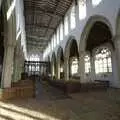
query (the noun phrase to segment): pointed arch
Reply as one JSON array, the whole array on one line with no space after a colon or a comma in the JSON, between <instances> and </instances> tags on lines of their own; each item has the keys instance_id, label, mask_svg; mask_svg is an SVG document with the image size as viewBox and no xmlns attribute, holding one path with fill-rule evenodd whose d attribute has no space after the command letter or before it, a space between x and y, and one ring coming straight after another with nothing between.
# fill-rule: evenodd
<instances>
[{"instance_id":1,"label":"pointed arch","mask_svg":"<svg viewBox=\"0 0 120 120\"><path fill-rule=\"evenodd\" d=\"M65 51L64 55L65 53L65 63L64 68L65 66L64 70L65 68L65 79L68 80L69 80L72 75L73 75L73 71L76 72L74 74L76 74L77 70L73 70L73 69L75 66L73 66L73 65L74 61L76 63L74 65L77 64L78 67L78 63L79 59L78 61L79 58L78 45L76 40L74 36L71 36L68 40L66 44Z\"/></svg>"},{"instance_id":2,"label":"pointed arch","mask_svg":"<svg viewBox=\"0 0 120 120\"><path fill-rule=\"evenodd\" d=\"M108 19L105 17L96 15L89 18L81 35L80 41L79 44L79 51L81 60L80 67L83 68L82 72L79 74L83 77L80 78L86 82L92 80L92 81L97 80L107 80L111 82L112 85L114 81L112 81L114 76L112 72L109 72L109 70L107 70L107 67L109 67L111 71L113 65L111 65L113 60L113 54L110 54L109 58L108 58L110 62L109 63L110 65L106 64L108 63L103 64L100 59L101 59L105 62L107 61L107 58L105 58L105 55L109 54L108 53L106 49L109 49L109 45L107 44L110 44L111 48L110 47L110 52L112 52L113 51L115 47L114 48L113 35L113 31L112 26ZM105 46L103 49L102 53L100 54L99 60L97 60L96 54L94 54L95 49L96 50L100 51L101 46L102 47ZM89 64L88 66L88 61L85 61L85 56L88 51L90 53L89 60ZM107 75L106 76L102 78L103 75ZM103 50L105 53L103 55ZM104 57L102 59L102 54ZM98 55L99 57L99 54L97 54ZM86 69L86 73L85 71ZM99 61L100 60L100 63Z\"/></svg>"},{"instance_id":3,"label":"pointed arch","mask_svg":"<svg viewBox=\"0 0 120 120\"><path fill-rule=\"evenodd\" d=\"M113 37L113 31L112 26L108 19L104 17L99 15L94 15L96 16L91 16L86 23L86 24L81 35L79 45L79 51L82 52L80 51L85 51L86 46L86 42L91 29L96 22L101 22L105 24L109 29Z\"/></svg>"}]
</instances>

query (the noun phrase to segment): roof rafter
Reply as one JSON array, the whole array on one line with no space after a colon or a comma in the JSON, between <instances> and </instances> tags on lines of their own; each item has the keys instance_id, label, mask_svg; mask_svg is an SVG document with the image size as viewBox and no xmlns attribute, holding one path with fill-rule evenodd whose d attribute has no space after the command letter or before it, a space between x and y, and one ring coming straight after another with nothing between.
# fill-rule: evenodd
<instances>
[{"instance_id":1,"label":"roof rafter","mask_svg":"<svg viewBox=\"0 0 120 120\"><path fill-rule=\"evenodd\" d=\"M33 25L29 24L26 24L26 27L39 28L40 29L45 28L49 29L54 30L55 28L43 25L39 24L41 25L37 24L31 24Z\"/></svg>"},{"instance_id":2,"label":"roof rafter","mask_svg":"<svg viewBox=\"0 0 120 120\"><path fill-rule=\"evenodd\" d=\"M24 6L25 24L27 44L27 48L32 48L32 50L35 49L36 50L40 45L40 49L42 46L41 52L46 48L51 39L52 35L56 32L57 28L59 25L61 21L63 21L65 15L67 11L70 7L73 1L77 4L77 0L24 0ZM27 51L31 50L31 49L30 49Z\"/></svg>"}]
</instances>

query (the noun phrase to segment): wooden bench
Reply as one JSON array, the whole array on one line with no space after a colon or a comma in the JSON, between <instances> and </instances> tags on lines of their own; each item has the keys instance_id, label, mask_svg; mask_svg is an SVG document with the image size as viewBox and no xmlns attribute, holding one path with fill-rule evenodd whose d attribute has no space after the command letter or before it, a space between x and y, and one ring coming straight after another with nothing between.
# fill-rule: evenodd
<instances>
[{"instance_id":1,"label":"wooden bench","mask_svg":"<svg viewBox=\"0 0 120 120\"><path fill-rule=\"evenodd\" d=\"M0 100L5 100L9 99L22 98L34 97L35 95L35 85L34 81L30 80L22 80L17 83L12 84L12 87L10 88L1 89L0 94Z\"/></svg>"}]
</instances>

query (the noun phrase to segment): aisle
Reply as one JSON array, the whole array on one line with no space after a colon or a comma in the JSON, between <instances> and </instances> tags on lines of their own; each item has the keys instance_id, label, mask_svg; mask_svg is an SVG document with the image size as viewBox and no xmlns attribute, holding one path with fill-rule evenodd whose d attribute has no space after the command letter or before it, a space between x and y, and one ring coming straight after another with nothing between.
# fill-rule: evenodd
<instances>
[{"instance_id":1,"label":"aisle","mask_svg":"<svg viewBox=\"0 0 120 120\"><path fill-rule=\"evenodd\" d=\"M64 94L58 90L52 87L48 86L46 82L36 82L38 93L36 98L22 99L18 99L6 101L0 101L0 120L120 120L120 90L114 89L109 89L106 91L96 91L80 93L75 94L71 94L72 99L66 99Z\"/></svg>"}]
</instances>

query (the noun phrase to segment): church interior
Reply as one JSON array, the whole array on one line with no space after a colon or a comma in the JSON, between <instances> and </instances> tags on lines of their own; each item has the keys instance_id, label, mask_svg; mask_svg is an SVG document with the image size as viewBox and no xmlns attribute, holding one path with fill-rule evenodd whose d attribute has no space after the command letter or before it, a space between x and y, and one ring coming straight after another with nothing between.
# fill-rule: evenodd
<instances>
[{"instance_id":1,"label":"church interior","mask_svg":"<svg viewBox=\"0 0 120 120\"><path fill-rule=\"evenodd\" d=\"M120 0L44 0L0 0L0 120L120 120Z\"/></svg>"}]
</instances>

